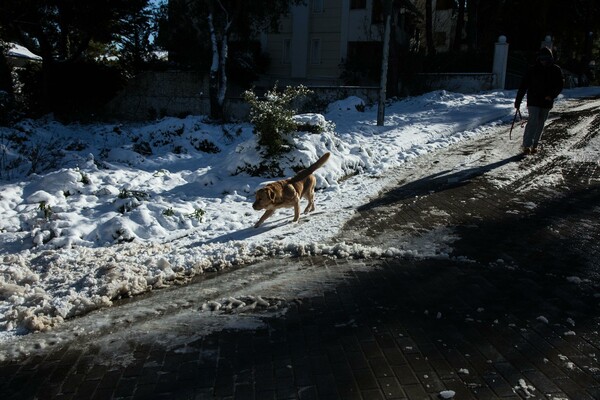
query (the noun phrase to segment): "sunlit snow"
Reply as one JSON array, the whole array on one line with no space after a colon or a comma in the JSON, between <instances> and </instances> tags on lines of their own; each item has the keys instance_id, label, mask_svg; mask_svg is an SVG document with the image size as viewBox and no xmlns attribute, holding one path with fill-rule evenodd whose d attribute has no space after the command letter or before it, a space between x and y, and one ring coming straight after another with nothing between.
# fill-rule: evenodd
<instances>
[{"instance_id":1,"label":"sunlit snow","mask_svg":"<svg viewBox=\"0 0 600 400\"><path fill-rule=\"evenodd\" d=\"M2 155L0 162L0 252L0 340L31 331L49 329L67 318L112 305L112 300L183 282L198 274L244 264L273 256L321 254L337 257L395 257L403 253L395 248L369 247L332 240L355 210L392 182L386 172L400 169L409 161L460 141L488 134L495 127L511 124L515 91L499 91L470 95L439 91L391 102L387 105L385 126L376 126L377 107L356 108L357 97L334 103L325 114L298 116L303 123L325 125L329 130L321 134L301 132L289 137L293 149L278 161L286 177L315 161L326 152L332 152L329 162L315 173L317 180L316 211L292 223L293 209L280 210L260 228L252 227L261 214L252 209L253 193L261 185L278 177L250 176L248 172L257 169L264 160L250 123L235 123L222 126L208 123L204 117L166 118L144 124L63 124L51 118L23 121L10 128L0 128ZM558 101L600 93L598 88L566 90ZM518 151L519 144L516 140L513 151Z\"/></svg>"}]
</instances>

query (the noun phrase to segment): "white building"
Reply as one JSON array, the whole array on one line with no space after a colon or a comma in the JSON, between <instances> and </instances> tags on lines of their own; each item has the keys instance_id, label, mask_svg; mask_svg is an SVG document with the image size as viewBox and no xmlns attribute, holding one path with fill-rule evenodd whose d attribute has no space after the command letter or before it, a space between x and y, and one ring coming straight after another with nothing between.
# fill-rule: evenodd
<instances>
[{"instance_id":1,"label":"white building","mask_svg":"<svg viewBox=\"0 0 600 400\"><path fill-rule=\"evenodd\" d=\"M289 15L281 19L279 32L261 35L261 45L263 50L271 56L271 62L268 77L278 79L282 82L291 81L301 81L308 84L339 84L343 65L349 56L360 53L367 57L371 54L370 49L380 53L382 33L382 0L310 0L304 5L293 6Z\"/></svg>"},{"instance_id":2,"label":"white building","mask_svg":"<svg viewBox=\"0 0 600 400\"><path fill-rule=\"evenodd\" d=\"M363 69L372 69L380 65L383 33L383 0L308 0L306 4L294 6L289 15L281 19L279 32L261 35L261 48L271 56L271 64L267 74L270 79L278 79L282 82L302 81L308 84L342 84L340 77L344 71L344 64L348 62ZM456 14L453 0L433 0L432 20L434 43L438 52L449 51L454 40L456 21ZM392 16L396 31L396 42L414 48L425 45L425 0L411 0L422 15L421 23L408 27L403 9L396 8Z\"/></svg>"}]
</instances>

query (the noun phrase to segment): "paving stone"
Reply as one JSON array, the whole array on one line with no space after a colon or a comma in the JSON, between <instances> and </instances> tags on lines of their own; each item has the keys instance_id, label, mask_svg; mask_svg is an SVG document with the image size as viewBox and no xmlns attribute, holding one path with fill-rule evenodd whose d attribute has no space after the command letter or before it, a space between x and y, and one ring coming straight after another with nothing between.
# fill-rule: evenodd
<instances>
[{"instance_id":1,"label":"paving stone","mask_svg":"<svg viewBox=\"0 0 600 400\"><path fill-rule=\"evenodd\" d=\"M336 382L338 385L345 384L352 385L354 382L354 375L352 370L348 363L341 363L339 364L331 364L331 370Z\"/></svg>"},{"instance_id":2,"label":"paving stone","mask_svg":"<svg viewBox=\"0 0 600 400\"><path fill-rule=\"evenodd\" d=\"M413 385L419 383L419 380L415 374L415 372L411 369L409 365L403 365L405 366L393 367L394 373L396 377L402 385Z\"/></svg>"},{"instance_id":3,"label":"paving stone","mask_svg":"<svg viewBox=\"0 0 600 400\"><path fill-rule=\"evenodd\" d=\"M319 394L318 396L317 388L314 386L304 386L300 388L298 392L298 396L300 400L315 400L319 399Z\"/></svg>"},{"instance_id":4,"label":"paving stone","mask_svg":"<svg viewBox=\"0 0 600 400\"><path fill-rule=\"evenodd\" d=\"M447 380L455 378L457 375L455 369L451 367L449 363L448 363L443 359L436 359L432 360L429 360L430 364L434 370L437 375L442 380Z\"/></svg>"},{"instance_id":5,"label":"paving stone","mask_svg":"<svg viewBox=\"0 0 600 400\"><path fill-rule=\"evenodd\" d=\"M248 383L243 383L245 384L237 384L235 385L234 394L233 398L236 400L254 400L254 396L253 385Z\"/></svg>"},{"instance_id":6,"label":"paving stone","mask_svg":"<svg viewBox=\"0 0 600 400\"><path fill-rule=\"evenodd\" d=\"M113 399L113 389L105 388L100 388L95 391L95 392L92 398L94 400L109 400Z\"/></svg>"},{"instance_id":7,"label":"paving stone","mask_svg":"<svg viewBox=\"0 0 600 400\"><path fill-rule=\"evenodd\" d=\"M16 363L0 362L0 390L3 399L173 399L357 399L438 399L441 390L455 390L457 400L515 400L526 397L519 385L523 382L533 387L537 398L600 399L600 374L596 365L600 350L597 271L590 267L600 258L598 206L600 202L600 168L596 162L576 163L557 155L568 136L560 121L578 116L595 120L587 138L599 134L600 119L590 111L560 112L544 134L546 156L520 161L500 160L469 171L469 177L459 170L442 177L425 177L414 182L405 182L358 209L343 231L356 233L349 242L374 241L385 247L387 240L422 239L436 228L448 228L456 236L450 253L434 257L363 260L330 259L314 256L284 262L317 267L329 272L342 268L348 272L339 283L293 301L286 300L287 313L262 318L264 326L255 330L225 330L198 337L197 332L189 331L190 343L171 349L163 343L127 343L132 348L128 365L100 363L100 345L91 342L87 347L64 344L41 355L32 355ZM523 177L500 188L483 173L510 162ZM562 173L563 182L548 188L541 184L529 191L530 184L551 173ZM493 153L493 148L466 147L463 152ZM573 275L582 278L579 284L569 280Z\"/></svg>"},{"instance_id":8,"label":"paving stone","mask_svg":"<svg viewBox=\"0 0 600 400\"><path fill-rule=\"evenodd\" d=\"M377 389L372 389L374 390L367 390L361 391L362 399L365 400L383 400L386 398L385 397L381 391Z\"/></svg>"},{"instance_id":9,"label":"paving stone","mask_svg":"<svg viewBox=\"0 0 600 400\"><path fill-rule=\"evenodd\" d=\"M497 396L502 397L507 397L513 395L513 386L506 381L501 375L495 372L488 372L483 375L483 378L487 385Z\"/></svg>"},{"instance_id":10,"label":"paving stone","mask_svg":"<svg viewBox=\"0 0 600 400\"><path fill-rule=\"evenodd\" d=\"M429 394L427 393L421 385L406 385L402 387L406 395L406 398L410 400L425 400L425 399L429 400L430 398Z\"/></svg>"},{"instance_id":11,"label":"paving stone","mask_svg":"<svg viewBox=\"0 0 600 400\"><path fill-rule=\"evenodd\" d=\"M390 377L388 378L378 378L379 384L384 395L386 399L400 399L407 398L401 386L396 378Z\"/></svg>"},{"instance_id":12,"label":"paving stone","mask_svg":"<svg viewBox=\"0 0 600 400\"><path fill-rule=\"evenodd\" d=\"M82 384L78 386L76 391L74 393L73 397L79 399L87 399L92 398L94 394L99 383L99 381L89 381L85 380Z\"/></svg>"},{"instance_id":13,"label":"paving stone","mask_svg":"<svg viewBox=\"0 0 600 400\"><path fill-rule=\"evenodd\" d=\"M355 382L356 380L357 384L361 391L369 390L374 389L378 389L377 379L373 373L370 369L364 369L360 370L354 370Z\"/></svg>"},{"instance_id":14,"label":"paving stone","mask_svg":"<svg viewBox=\"0 0 600 400\"><path fill-rule=\"evenodd\" d=\"M375 375L375 376L379 378L384 377L393 377L393 372L385 357L381 356L383 357L372 358L368 360L371 369Z\"/></svg>"},{"instance_id":15,"label":"paving stone","mask_svg":"<svg viewBox=\"0 0 600 400\"><path fill-rule=\"evenodd\" d=\"M114 396L120 398L131 397L133 396L137 386L137 381L134 376L131 378L121 378L116 386L114 390Z\"/></svg>"}]
</instances>

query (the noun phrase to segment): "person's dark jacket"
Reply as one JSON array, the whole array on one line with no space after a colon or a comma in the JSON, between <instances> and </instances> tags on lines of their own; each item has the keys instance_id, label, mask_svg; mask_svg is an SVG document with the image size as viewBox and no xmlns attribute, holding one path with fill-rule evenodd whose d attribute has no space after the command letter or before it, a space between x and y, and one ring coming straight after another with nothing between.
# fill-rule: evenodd
<instances>
[{"instance_id":1,"label":"person's dark jacket","mask_svg":"<svg viewBox=\"0 0 600 400\"><path fill-rule=\"evenodd\" d=\"M537 61L526 73L520 86L515 101L515 107L519 108L525 93L527 93L527 105L537 107L550 109L553 105L554 100L561 92L563 88L563 81L562 70L556 65L552 63L545 65Z\"/></svg>"}]
</instances>

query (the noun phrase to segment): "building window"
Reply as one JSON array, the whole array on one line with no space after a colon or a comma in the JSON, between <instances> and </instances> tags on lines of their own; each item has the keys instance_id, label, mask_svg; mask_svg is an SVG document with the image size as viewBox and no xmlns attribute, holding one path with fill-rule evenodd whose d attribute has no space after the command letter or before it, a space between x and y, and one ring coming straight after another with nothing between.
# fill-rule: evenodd
<instances>
[{"instance_id":1,"label":"building window","mask_svg":"<svg viewBox=\"0 0 600 400\"><path fill-rule=\"evenodd\" d=\"M366 0L351 0L350 5L350 9L366 9Z\"/></svg>"},{"instance_id":2,"label":"building window","mask_svg":"<svg viewBox=\"0 0 600 400\"><path fill-rule=\"evenodd\" d=\"M291 39L284 39L283 42L282 63L285 64L290 64L291 62Z\"/></svg>"},{"instance_id":3,"label":"building window","mask_svg":"<svg viewBox=\"0 0 600 400\"><path fill-rule=\"evenodd\" d=\"M320 64L321 62L321 40L319 39L312 39L311 42L310 52L311 62L313 64Z\"/></svg>"},{"instance_id":4,"label":"building window","mask_svg":"<svg viewBox=\"0 0 600 400\"><path fill-rule=\"evenodd\" d=\"M324 0L312 0L312 12L315 13L320 13L324 12Z\"/></svg>"}]
</instances>

